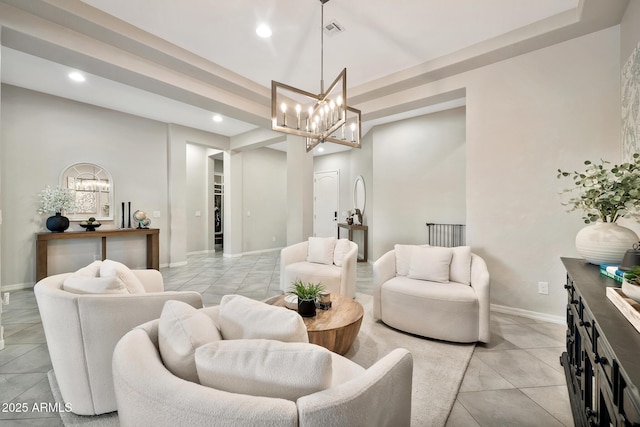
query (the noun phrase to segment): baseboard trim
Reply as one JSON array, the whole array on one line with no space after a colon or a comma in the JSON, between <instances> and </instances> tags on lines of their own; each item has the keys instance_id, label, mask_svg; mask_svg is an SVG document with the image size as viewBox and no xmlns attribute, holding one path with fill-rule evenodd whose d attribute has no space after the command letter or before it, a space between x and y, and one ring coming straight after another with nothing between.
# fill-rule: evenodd
<instances>
[{"instance_id":1,"label":"baseboard trim","mask_svg":"<svg viewBox=\"0 0 640 427\"><path fill-rule=\"evenodd\" d=\"M179 267L187 265L189 263L186 261L181 261L183 262L169 263L168 267L169 266L170 268L175 267Z\"/></svg>"},{"instance_id":2,"label":"baseboard trim","mask_svg":"<svg viewBox=\"0 0 640 427\"><path fill-rule=\"evenodd\" d=\"M230 258L234 258L241 257L247 255L252 255L271 252L279 251L283 248L281 247L277 247L279 248L274 248L245 252L233 254L223 253L223 257Z\"/></svg>"},{"instance_id":3,"label":"baseboard trim","mask_svg":"<svg viewBox=\"0 0 640 427\"><path fill-rule=\"evenodd\" d=\"M215 250L203 250L201 251L187 252L187 256L194 255L203 255L213 253L215 253Z\"/></svg>"},{"instance_id":4,"label":"baseboard trim","mask_svg":"<svg viewBox=\"0 0 640 427\"><path fill-rule=\"evenodd\" d=\"M563 316L557 316L545 313L536 312L512 307L495 304L491 304L490 309L495 312L519 316L531 319L553 323L558 324L566 324L566 318Z\"/></svg>"},{"instance_id":5,"label":"baseboard trim","mask_svg":"<svg viewBox=\"0 0 640 427\"><path fill-rule=\"evenodd\" d=\"M28 289L33 289L34 285L34 283L19 283L21 284L4 285L1 287L1 291L4 292L8 292L21 290Z\"/></svg>"}]
</instances>

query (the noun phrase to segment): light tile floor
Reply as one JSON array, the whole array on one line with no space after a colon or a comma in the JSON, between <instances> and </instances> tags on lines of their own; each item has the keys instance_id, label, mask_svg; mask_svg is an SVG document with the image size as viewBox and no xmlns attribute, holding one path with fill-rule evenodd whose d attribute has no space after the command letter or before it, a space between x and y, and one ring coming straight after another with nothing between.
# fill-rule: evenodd
<instances>
[{"instance_id":1,"label":"light tile floor","mask_svg":"<svg viewBox=\"0 0 640 427\"><path fill-rule=\"evenodd\" d=\"M559 360L564 344L565 326L492 312L491 329L491 344L476 347L446 427L471 426L573 426L564 376ZM58 413L33 411L33 404L53 401L46 373L52 368L33 291L22 290L11 293L11 304L4 307L3 321L6 347L0 355L0 426L62 426ZM225 258L220 254L189 256L187 266L161 269L167 290L194 290L202 293L205 305L217 305L224 294L236 293L261 300L279 293L279 252L269 252L237 258ZM358 292L371 294L373 289L371 264L358 263ZM16 412L16 404L26 404L27 412Z\"/></svg>"}]
</instances>

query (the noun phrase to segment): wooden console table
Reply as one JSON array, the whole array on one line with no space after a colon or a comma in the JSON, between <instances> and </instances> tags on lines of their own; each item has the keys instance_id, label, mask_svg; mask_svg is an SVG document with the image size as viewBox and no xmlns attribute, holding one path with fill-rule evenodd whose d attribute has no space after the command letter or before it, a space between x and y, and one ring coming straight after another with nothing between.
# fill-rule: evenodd
<instances>
[{"instance_id":1,"label":"wooden console table","mask_svg":"<svg viewBox=\"0 0 640 427\"><path fill-rule=\"evenodd\" d=\"M151 229L126 229L86 231L74 231L57 233L47 232L36 233L36 281L39 281L47 276L48 264L48 242L52 240L94 238L102 238L102 248L101 252L102 260L107 259L107 237L139 235L146 235L147 268L159 270L159 229L153 228Z\"/></svg>"},{"instance_id":2,"label":"wooden console table","mask_svg":"<svg viewBox=\"0 0 640 427\"><path fill-rule=\"evenodd\" d=\"M629 427L640 426L640 394L638 390L640 383L640 365L637 358L640 353L640 335L613 303L606 296L606 287L619 287L618 282L599 274L599 267L580 259L561 258L567 272L567 282L565 286L568 298L566 311L567 317L567 331L566 350L561 357L561 362L564 367L574 420L575 427L604 426Z\"/></svg>"},{"instance_id":3,"label":"wooden console table","mask_svg":"<svg viewBox=\"0 0 640 427\"><path fill-rule=\"evenodd\" d=\"M364 225L358 225L354 224L350 225L346 223L338 223L338 238L340 238L340 228L344 228L348 230L348 240L353 241L353 230L359 230L363 231L364 239L363 258L358 258L358 262L367 262L368 258L368 226Z\"/></svg>"}]
</instances>

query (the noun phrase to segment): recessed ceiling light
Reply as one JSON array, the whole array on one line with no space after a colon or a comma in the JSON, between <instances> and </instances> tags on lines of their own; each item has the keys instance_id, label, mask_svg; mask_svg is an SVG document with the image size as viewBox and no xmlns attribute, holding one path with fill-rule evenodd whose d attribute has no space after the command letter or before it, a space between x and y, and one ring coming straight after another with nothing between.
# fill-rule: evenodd
<instances>
[{"instance_id":1,"label":"recessed ceiling light","mask_svg":"<svg viewBox=\"0 0 640 427\"><path fill-rule=\"evenodd\" d=\"M268 25L264 24L260 24L256 29L256 33L259 37L263 38L267 38L271 37L272 33L272 31Z\"/></svg>"},{"instance_id":2,"label":"recessed ceiling light","mask_svg":"<svg viewBox=\"0 0 640 427\"><path fill-rule=\"evenodd\" d=\"M215 114L212 119L213 121L219 123L217 122L222 122L223 118L219 114Z\"/></svg>"},{"instance_id":3,"label":"recessed ceiling light","mask_svg":"<svg viewBox=\"0 0 640 427\"><path fill-rule=\"evenodd\" d=\"M80 73L78 72L72 72L68 74L68 77L72 80L78 82L83 82L87 79Z\"/></svg>"},{"instance_id":4,"label":"recessed ceiling light","mask_svg":"<svg viewBox=\"0 0 640 427\"><path fill-rule=\"evenodd\" d=\"M324 148L322 147L318 147L317 151L319 152L323 152L324 150Z\"/></svg>"}]
</instances>

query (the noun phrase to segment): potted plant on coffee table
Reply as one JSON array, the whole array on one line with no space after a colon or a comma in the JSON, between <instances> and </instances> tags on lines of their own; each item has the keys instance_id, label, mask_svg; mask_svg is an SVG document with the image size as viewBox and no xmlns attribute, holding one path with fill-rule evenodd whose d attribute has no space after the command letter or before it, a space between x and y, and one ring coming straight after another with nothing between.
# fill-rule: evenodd
<instances>
[{"instance_id":1,"label":"potted plant on coffee table","mask_svg":"<svg viewBox=\"0 0 640 427\"><path fill-rule=\"evenodd\" d=\"M292 283L292 288L290 292L298 297L298 311L301 316L306 317L313 317L316 313L316 301L320 292L324 291L324 286L320 283L305 283L300 280L297 280Z\"/></svg>"}]
</instances>

